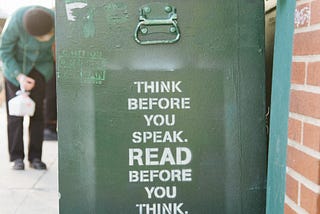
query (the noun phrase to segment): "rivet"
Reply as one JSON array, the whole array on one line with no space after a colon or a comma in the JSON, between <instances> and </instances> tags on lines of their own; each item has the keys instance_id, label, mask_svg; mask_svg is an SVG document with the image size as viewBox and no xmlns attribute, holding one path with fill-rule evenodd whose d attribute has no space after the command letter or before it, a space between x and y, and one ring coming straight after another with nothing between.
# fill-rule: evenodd
<instances>
[{"instance_id":1,"label":"rivet","mask_svg":"<svg viewBox=\"0 0 320 214\"><path fill-rule=\"evenodd\" d=\"M169 27L171 28L169 29L171 33L175 33L176 31L176 27L172 26L173 27Z\"/></svg>"},{"instance_id":2,"label":"rivet","mask_svg":"<svg viewBox=\"0 0 320 214\"><path fill-rule=\"evenodd\" d=\"M172 7L170 6L166 6L165 9L166 12L169 13L172 11Z\"/></svg>"},{"instance_id":3,"label":"rivet","mask_svg":"<svg viewBox=\"0 0 320 214\"><path fill-rule=\"evenodd\" d=\"M148 29L145 27L140 29L142 34L147 34L148 33Z\"/></svg>"},{"instance_id":4,"label":"rivet","mask_svg":"<svg viewBox=\"0 0 320 214\"><path fill-rule=\"evenodd\" d=\"M149 7L144 7L143 10L145 13L150 13L151 12L151 8Z\"/></svg>"}]
</instances>

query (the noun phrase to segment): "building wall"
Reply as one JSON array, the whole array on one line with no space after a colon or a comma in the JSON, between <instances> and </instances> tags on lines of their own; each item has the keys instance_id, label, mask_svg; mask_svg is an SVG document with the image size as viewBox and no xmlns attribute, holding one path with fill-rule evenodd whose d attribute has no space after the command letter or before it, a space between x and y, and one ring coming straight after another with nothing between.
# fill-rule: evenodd
<instances>
[{"instance_id":1,"label":"building wall","mask_svg":"<svg viewBox=\"0 0 320 214\"><path fill-rule=\"evenodd\" d=\"M1 34L3 27L5 23L5 19L0 18L0 34Z\"/></svg>"},{"instance_id":2,"label":"building wall","mask_svg":"<svg viewBox=\"0 0 320 214\"><path fill-rule=\"evenodd\" d=\"M3 91L4 85L3 79L2 68L2 64L0 59L0 106L1 106L4 100L4 89ZM5 23L5 19L0 18L0 36L2 31L2 30Z\"/></svg>"},{"instance_id":3,"label":"building wall","mask_svg":"<svg viewBox=\"0 0 320 214\"><path fill-rule=\"evenodd\" d=\"M320 0L297 0L295 14L295 27L293 45L292 70L291 77L290 102L290 106L288 130L287 163L285 209L285 214L298 213L308 213L313 214L320 213Z\"/></svg>"}]
</instances>

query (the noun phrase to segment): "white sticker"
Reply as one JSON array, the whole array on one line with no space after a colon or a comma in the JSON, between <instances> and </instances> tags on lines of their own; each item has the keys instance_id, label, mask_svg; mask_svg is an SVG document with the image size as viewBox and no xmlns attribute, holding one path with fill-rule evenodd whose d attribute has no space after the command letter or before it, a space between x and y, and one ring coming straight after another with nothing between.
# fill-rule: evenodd
<instances>
[{"instance_id":1,"label":"white sticker","mask_svg":"<svg viewBox=\"0 0 320 214\"><path fill-rule=\"evenodd\" d=\"M76 9L81 9L87 6L87 3L79 2L72 2L74 3L70 3L66 4L66 7L67 17L69 21L76 21L76 19L77 17L73 15L73 10Z\"/></svg>"}]
</instances>

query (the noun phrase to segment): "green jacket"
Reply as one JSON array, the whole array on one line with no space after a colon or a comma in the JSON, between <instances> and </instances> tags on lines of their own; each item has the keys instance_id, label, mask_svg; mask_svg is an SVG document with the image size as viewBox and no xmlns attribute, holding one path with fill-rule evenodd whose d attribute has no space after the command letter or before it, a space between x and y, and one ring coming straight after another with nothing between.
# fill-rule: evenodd
<instances>
[{"instance_id":1,"label":"green jacket","mask_svg":"<svg viewBox=\"0 0 320 214\"><path fill-rule=\"evenodd\" d=\"M19 84L16 78L18 74L22 73L28 75L34 66L43 76L47 82L52 77L54 65L53 58L52 45L54 41L54 36L50 41L46 42L40 42L26 32L23 26L22 18L25 12L29 9L33 7L39 7L41 6L29 6L27 7L23 7L16 11L8 21L2 34L0 42L0 58L3 64L3 70L5 78L14 84L14 85L19 86ZM42 7L41 7L51 13L54 18L54 13L52 10Z\"/></svg>"}]
</instances>

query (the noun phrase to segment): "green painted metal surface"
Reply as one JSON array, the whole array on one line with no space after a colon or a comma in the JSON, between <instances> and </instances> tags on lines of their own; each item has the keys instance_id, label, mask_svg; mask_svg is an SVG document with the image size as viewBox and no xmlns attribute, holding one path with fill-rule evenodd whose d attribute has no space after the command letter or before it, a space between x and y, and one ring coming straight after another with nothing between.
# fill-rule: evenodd
<instances>
[{"instance_id":1,"label":"green painted metal surface","mask_svg":"<svg viewBox=\"0 0 320 214\"><path fill-rule=\"evenodd\" d=\"M280 214L284 212L285 187L286 169L286 157L288 133L289 98L290 86L290 79L292 59L292 46L294 27L294 19L295 1L279 0L277 3L277 11L274 53L273 74L272 85L271 108L270 128L269 145L268 170L267 201L267 214Z\"/></svg>"},{"instance_id":2,"label":"green painted metal surface","mask_svg":"<svg viewBox=\"0 0 320 214\"><path fill-rule=\"evenodd\" d=\"M254 214L265 213L266 163L264 43L264 18L263 1L224 1L220 0L202 1L187 0L159 1L133 0L112 1L59 0L57 4L57 24L56 35L57 41L59 148L59 172L60 214L84 213L131 214L158 214L162 213L189 214L235 213ZM177 41L171 42L158 42L152 45L138 43L135 31L141 20L139 9L143 9L147 4L150 8L148 17L154 21L142 24L149 29L138 28L138 37L144 41ZM168 6L175 7L177 16L173 25L164 24ZM172 27L179 28L180 37L176 40L178 33Z\"/></svg>"}]
</instances>

